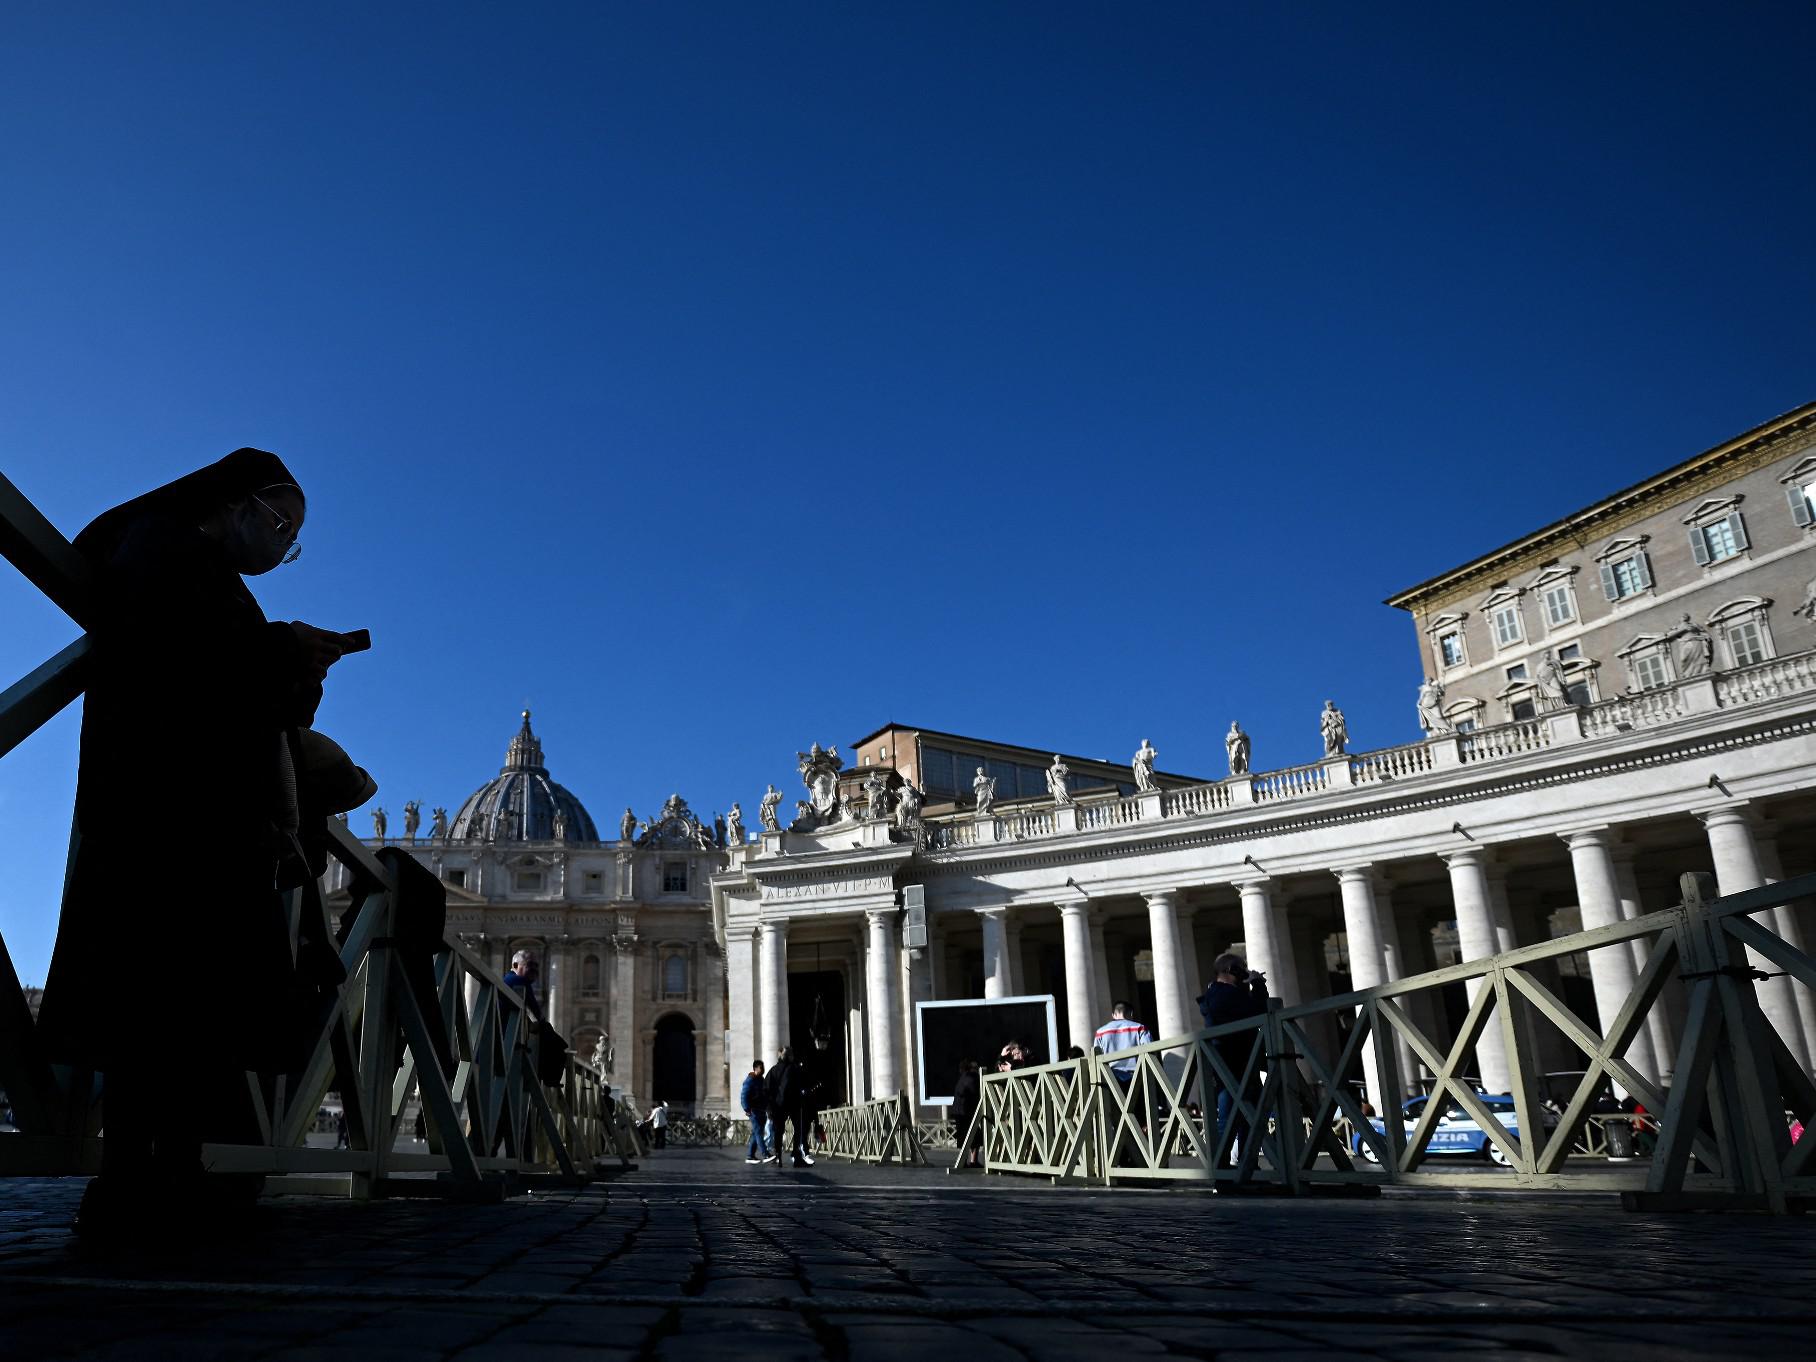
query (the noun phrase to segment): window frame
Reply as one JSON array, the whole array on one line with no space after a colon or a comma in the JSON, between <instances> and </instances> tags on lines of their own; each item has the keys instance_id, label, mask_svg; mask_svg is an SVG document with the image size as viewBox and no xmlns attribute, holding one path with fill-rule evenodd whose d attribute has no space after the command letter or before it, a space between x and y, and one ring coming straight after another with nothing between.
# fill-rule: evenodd
<instances>
[{"instance_id":1,"label":"window frame","mask_svg":"<svg viewBox=\"0 0 1816 1362\"><path fill-rule=\"evenodd\" d=\"M661 893L666 894L687 894L690 877L687 861L661 861ZM678 869L679 875L674 874Z\"/></svg>"}]
</instances>

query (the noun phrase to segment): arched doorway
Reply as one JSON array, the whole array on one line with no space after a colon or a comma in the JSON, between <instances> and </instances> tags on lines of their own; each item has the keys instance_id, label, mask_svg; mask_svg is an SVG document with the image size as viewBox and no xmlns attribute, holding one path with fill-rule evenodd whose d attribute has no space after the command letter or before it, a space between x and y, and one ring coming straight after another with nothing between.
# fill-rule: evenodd
<instances>
[{"instance_id":1,"label":"arched doorway","mask_svg":"<svg viewBox=\"0 0 1816 1362\"><path fill-rule=\"evenodd\" d=\"M652 1101L665 1101L682 1112L691 1112L696 1098L695 1083L695 1026L689 1018L679 1013L671 1013L657 1020L653 1056Z\"/></svg>"}]
</instances>

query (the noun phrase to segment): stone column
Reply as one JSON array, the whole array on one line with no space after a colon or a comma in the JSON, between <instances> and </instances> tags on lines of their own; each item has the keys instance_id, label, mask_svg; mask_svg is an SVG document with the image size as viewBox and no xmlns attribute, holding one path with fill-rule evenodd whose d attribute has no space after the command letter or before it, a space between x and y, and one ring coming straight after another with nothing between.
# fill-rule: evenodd
<instances>
[{"instance_id":1,"label":"stone column","mask_svg":"<svg viewBox=\"0 0 1816 1362\"><path fill-rule=\"evenodd\" d=\"M543 966L545 983L542 990L544 1014L549 1023L564 1035L571 1034L572 1028L563 1010L566 999L569 948L565 941L554 938L543 938L544 953Z\"/></svg>"},{"instance_id":2,"label":"stone column","mask_svg":"<svg viewBox=\"0 0 1816 1362\"><path fill-rule=\"evenodd\" d=\"M790 1044L788 1014L787 949L787 921L782 917L763 919L759 925L760 1009L761 1049L767 1064L773 1064L779 1051Z\"/></svg>"},{"instance_id":3,"label":"stone column","mask_svg":"<svg viewBox=\"0 0 1816 1362\"><path fill-rule=\"evenodd\" d=\"M1572 860L1583 929L1587 931L1618 923L1620 916L1620 895L1612 850L1614 838L1608 828L1597 828L1564 835ZM1588 960L1600 1027L1605 1035L1632 992L1636 977L1632 952L1623 946L1616 948L1606 947L1588 952ZM1625 1058L1645 1076L1656 1081L1658 1070L1648 1031L1640 1029L1625 1052ZM1618 1083L1617 1092L1626 1093Z\"/></svg>"},{"instance_id":4,"label":"stone column","mask_svg":"<svg viewBox=\"0 0 1816 1362\"><path fill-rule=\"evenodd\" d=\"M1457 915L1459 952L1463 961L1468 962L1496 954L1498 941L1487 874L1487 854L1478 846L1443 855L1449 873L1454 907ZM1475 1047L1478 1075L1487 1092L1504 1094L1511 1088L1511 1072L1499 1019L1491 1014ZM1468 994L1472 1006L1487 980L1477 979L1468 983Z\"/></svg>"},{"instance_id":5,"label":"stone column","mask_svg":"<svg viewBox=\"0 0 1816 1362\"><path fill-rule=\"evenodd\" d=\"M1103 908L1093 908L1089 914L1090 932L1090 948L1093 967L1093 982L1096 1022L1100 1024L1107 1018L1111 1005L1116 1000L1109 967L1109 958L1105 936L1105 916ZM1087 1054L1091 1047L1086 1043Z\"/></svg>"},{"instance_id":6,"label":"stone column","mask_svg":"<svg viewBox=\"0 0 1816 1362\"><path fill-rule=\"evenodd\" d=\"M614 1056L613 1073L610 1080L614 1089L642 1098L636 1087L640 1046L636 1001L637 936L634 930L634 919L628 914L620 914L612 940L614 954L609 1006L610 1026Z\"/></svg>"},{"instance_id":7,"label":"stone column","mask_svg":"<svg viewBox=\"0 0 1816 1362\"><path fill-rule=\"evenodd\" d=\"M901 1046L898 982L899 964L897 959L893 909L867 909L866 986L869 1012L870 1098L877 1099L895 1096L902 1088L898 1060Z\"/></svg>"},{"instance_id":8,"label":"stone column","mask_svg":"<svg viewBox=\"0 0 1816 1362\"><path fill-rule=\"evenodd\" d=\"M1181 1002L1182 1012L1188 1029L1194 1030L1202 1027L1203 1019L1197 1005L1198 999L1211 980L1201 979L1193 911L1182 905L1177 912L1177 926L1179 942Z\"/></svg>"},{"instance_id":9,"label":"stone column","mask_svg":"<svg viewBox=\"0 0 1816 1362\"><path fill-rule=\"evenodd\" d=\"M725 961L710 936L701 946L697 954L699 993L704 1021L704 1034L697 1046L701 1059L701 1075L696 1112L727 1110L728 1098L729 1063L725 1048L728 1025L728 1009L724 991L726 982Z\"/></svg>"},{"instance_id":10,"label":"stone column","mask_svg":"<svg viewBox=\"0 0 1816 1362\"><path fill-rule=\"evenodd\" d=\"M1667 983L1647 1015L1646 1029L1652 1043L1655 1078L1668 1084L1673 1069L1676 1046L1676 1027L1673 1020L1685 1011L1682 984L1674 978ZM1616 844L1612 849L1621 920L1625 921L1644 916L1646 912L1637 881L1634 847ZM1660 938L1636 938L1630 945L1636 976L1642 973Z\"/></svg>"},{"instance_id":11,"label":"stone column","mask_svg":"<svg viewBox=\"0 0 1816 1362\"><path fill-rule=\"evenodd\" d=\"M933 916L929 914L927 925L927 945L925 949L903 951L902 967L904 1005L901 1014L903 1042L903 1073L913 1101L918 1105L920 1094L927 1089L924 1075L919 1072L920 1060L915 1041L919 1003L936 998L935 961L940 959L943 946Z\"/></svg>"},{"instance_id":12,"label":"stone column","mask_svg":"<svg viewBox=\"0 0 1816 1362\"><path fill-rule=\"evenodd\" d=\"M1022 935L1022 921L1018 914L1006 914L1004 921L1004 956L1007 964L1006 985L1009 997L1023 994L1026 977L1024 945Z\"/></svg>"},{"instance_id":13,"label":"stone column","mask_svg":"<svg viewBox=\"0 0 1816 1362\"><path fill-rule=\"evenodd\" d=\"M1762 919L1787 943L1806 954L1810 954L1809 936L1799 915L1800 904L1785 904L1774 909L1768 918L1762 914ZM1816 994L1799 981L1787 980L1803 1034L1805 1051L1810 1060L1816 1061ZM1755 843L1760 865L1768 883L1780 883L1785 877L1780 856L1775 827L1762 825Z\"/></svg>"},{"instance_id":14,"label":"stone column","mask_svg":"<svg viewBox=\"0 0 1816 1362\"><path fill-rule=\"evenodd\" d=\"M1155 1039L1176 1038L1198 1028L1187 1022L1181 1004L1181 965L1177 915L1177 894L1173 890L1145 894L1149 914L1150 940L1154 971L1157 1019Z\"/></svg>"},{"instance_id":15,"label":"stone column","mask_svg":"<svg viewBox=\"0 0 1816 1362\"><path fill-rule=\"evenodd\" d=\"M1373 866L1363 865L1337 870L1348 951L1352 987L1357 990L1375 988L1386 981L1386 960L1380 933ZM1377 1111L1387 1112L1399 1107L1398 1093L1388 1093L1382 1081L1378 1035L1372 1035L1365 1043L1364 1061L1368 1094Z\"/></svg>"},{"instance_id":16,"label":"stone column","mask_svg":"<svg viewBox=\"0 0 1816 1362\"><path fill-rule=\"evenodd\" d=\"M1067 991L1067 1016L1070 1044L1080 1047L1087 1055L1091 1052L1099 1011L1107 1011L1108 1002L1100 1004L1094 997L1094 966L1089 906L1082 903L1060 904Z\"/></svg>"},{"instance_id":17,"label":"stone column","mask_svg":"<svg viewBox=\"0 0 1816 1362\"><path fill-rule=\"evenodd\" d=\"M1745 807L1729 806L1698 814L1705 826L1710 843L1719 895L1724 897L1764 885L1768 881L1754 836L1754 817ZM1809 1063L1797 1007L1788 977L1780 975L1754 984L1761 1010L1798 1062L1808 1069ZM1779 967L1748 948L1748 962L1761 972L1776 973ZM1776 928L1776 912L1754 915L1769 928Z\"/></svg>"},{"instance_id":18,"label":"stone column","mask_svg":"<svg viewBox=\"0 0 1816 1362\"><path fill-rule=\"evenodd\" d=\"M1377 927L1382 949L1385 981L1394 982L1420 972L1420 966L1410 960L1406 952L1399 922L1394 911L1391 886L1385 879L1378 877L1371 883L1375 900ZM1396 1059L1402 1087L1412 1090L1422 1068L1410 1044L1398 1031L1393 1031ZM1400 1006L1420 1029L1427 1029L1416 996L1399 999Z\"/></svg>"},{"instance_id":19,"label":"stone column","mask_svg":"<svg viewBox=\"0 0 1816 1362\"><path fill-rule=\"evenodd\" d=\"M1298 969L1284 904L1274 902L1271 878L1260 877L1239 882L1246 962L1249 968L1265 973L1269 993L1290 1007L1301 1001Z\"/></svg>"},{"instance_id":20,"label":"stone column","mask_svg":"<svg viewBox=\"0 0 1816 1362\"><path fill-rule=\"evenodd\" d=\"M986 998L998 998L1012 996L1012 977L1008 955L1009 946L1006 928L1007 908L995 907L977 910L982 929L983 951L984 994Z\"/></svg>"},{"instance_id":21,"label":"stone column","mask_svg":"<svg viewBox=\"0 0 1816 1362\"><path fill-rule=\"evenodd\" d=\"M726 928L726 949L725 972L728 1006L729 1051L727 1061L733 1077L741 1084L741 1074L748 1073L752 1059L763 1058L767 1067L770 1056L763 1053L759 1025L755 927L746 925Z\"/></svg>"}]
</instances>

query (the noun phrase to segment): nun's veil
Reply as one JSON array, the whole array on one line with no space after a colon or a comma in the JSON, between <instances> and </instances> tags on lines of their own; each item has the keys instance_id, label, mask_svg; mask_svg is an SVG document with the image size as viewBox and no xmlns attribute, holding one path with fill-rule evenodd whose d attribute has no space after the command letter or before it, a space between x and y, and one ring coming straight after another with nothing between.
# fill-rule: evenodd
<instances>
[{"instance_id":1,"label":"nun's veil","mask_svg":"<svg viewBox=\"0 0 1816 1362\"><path fill-rule=\"evenodd\" d=\"M153 515L193 521L200 520L221 507L267 489L286 485L303 494L294 476L275 454L249 447L236 450L223 459L102 513L74 538L74 547L97 564L109 561L135 521Z\"/></svg>"}]
</instances>

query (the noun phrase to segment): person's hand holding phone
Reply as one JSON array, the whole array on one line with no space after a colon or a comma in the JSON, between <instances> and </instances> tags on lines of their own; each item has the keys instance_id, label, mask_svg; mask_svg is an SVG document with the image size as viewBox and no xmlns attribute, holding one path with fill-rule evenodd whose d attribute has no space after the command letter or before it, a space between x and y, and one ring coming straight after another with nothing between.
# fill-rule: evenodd
<instances>
[{"instance_id":1,"label":"person's hand holding phone","mask_svg":"<svg viewBox=\"0 0 1816 1362\"><path fill-rule=\"evenodd\" d=\"M302 660L305 673L312 680L320 684L325 679L329 668L347 652L345 635L337 632L318 628L300 621L291 621L290 626L297 636L302 648Z\"/></svg>"}]
</instances>

